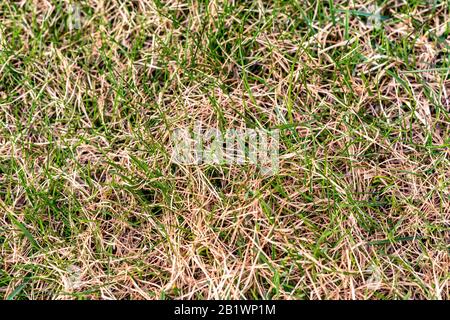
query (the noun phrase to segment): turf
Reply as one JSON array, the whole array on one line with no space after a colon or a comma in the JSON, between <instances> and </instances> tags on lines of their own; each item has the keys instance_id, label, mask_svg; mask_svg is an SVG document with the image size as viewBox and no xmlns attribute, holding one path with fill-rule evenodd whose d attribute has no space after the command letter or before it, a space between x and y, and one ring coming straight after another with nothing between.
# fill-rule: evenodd
<instances>
[{"instance_id":1,"label":"turf","mask_svg":"<svg viewBox=\"0 0 450 320\"><path fill-rule=\"evenodd\" d=\"M42 1L1 1L0 15L0 299L450 299L450 10L448 1L292 1L239 1L230 0L148 1L80 1L71 5L65 1L50 0ZM184 165L171 162L170 138L175 129L191 127L197 120L224 131L231 128L280 129L279 172L268 177L249 164L212 164Z\"/></svg>"}]
</instances>

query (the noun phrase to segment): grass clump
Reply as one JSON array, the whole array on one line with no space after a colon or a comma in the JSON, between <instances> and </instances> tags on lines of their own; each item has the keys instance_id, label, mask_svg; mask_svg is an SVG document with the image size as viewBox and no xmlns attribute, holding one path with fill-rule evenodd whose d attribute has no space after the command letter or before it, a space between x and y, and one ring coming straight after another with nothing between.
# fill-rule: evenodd
<instances>
[{"instance_id":1,"label":"grass clump","mask_svg":"<svg viewBox=\"0 0 450 320\"><path fill-rule=\"evenodd\" d=\"M146 1L49 1L0 3L0 299L152 299L167 298L212 299L449 299L450 139L450 15L448 1L236 1L232 0ZM197 120L222 130L233 128L278 128L280 132L280 161L278 174L266 177L250 165L181 165L171 162L169 140L174 129L192 126Z\"/></svg>"}]
</instances>

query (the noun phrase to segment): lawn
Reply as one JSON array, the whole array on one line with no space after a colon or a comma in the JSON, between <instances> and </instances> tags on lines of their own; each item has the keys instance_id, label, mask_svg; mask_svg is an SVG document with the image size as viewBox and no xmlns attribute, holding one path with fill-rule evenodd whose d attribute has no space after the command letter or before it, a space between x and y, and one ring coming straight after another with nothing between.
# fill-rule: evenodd
<instances>
[{"instance_id":1,"label":"lawn","mask_svg":"<svg viewBox=\"0 0 450 320\"><path fill-rule=\"evenodd\" d=\"M450 299L450 2L435 0L344 1L256 0L150 0L24 1L0 2L0 299ZM198 122L217 130L260 130L278 133L277 170L269 173L249 161L182 163L173 160L175 130L192 130Z\"/></svg>"}]
</instances>

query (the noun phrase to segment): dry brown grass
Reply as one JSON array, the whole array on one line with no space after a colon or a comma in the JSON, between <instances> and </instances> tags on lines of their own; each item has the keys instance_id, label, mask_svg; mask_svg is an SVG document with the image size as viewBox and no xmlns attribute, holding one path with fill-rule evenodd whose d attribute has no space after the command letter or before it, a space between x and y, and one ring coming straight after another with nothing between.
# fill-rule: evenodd
<instances>
[{"instance_id":1,"label":"dry brown grass","mask_svg":"<svg viewBox=\"0 0 450 320\"><path fill-rule=\"evenodd\" d=\"M80 30L68 30L66 1L17 1L0 3L0 297L15 299L170 299L449 299L450 151L449 2L387 1L380 8L385 19L379 27L367 25L367 1L310 2L306 1L166 1L80 1L83 18ZM200 120L212 127L225 128L261 127L282 129L279 174L266 177L250 166L181 166L170 162L170 136L174 129L188 127Z\"/></svg>"}]
</instances>

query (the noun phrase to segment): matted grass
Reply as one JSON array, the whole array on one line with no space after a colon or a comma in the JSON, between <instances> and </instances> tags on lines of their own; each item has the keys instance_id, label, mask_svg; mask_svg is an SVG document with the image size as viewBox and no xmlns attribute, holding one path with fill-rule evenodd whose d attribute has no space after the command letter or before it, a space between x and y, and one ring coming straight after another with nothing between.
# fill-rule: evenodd
<instances>
[{"instance_id":1,"label":"matted grass","mask_svg":"<svg viewBox=\"0 0 450 320\"><path fill-rule=\"evenodd\" d=\"M449 299L450 187L450 14L448 1L224 1L124 1L78 1L82 20L74 25L68 1L1 1L0 14L0 297L6 299L157 299L161 298L294 299ZM280 128L280 172L266 177L250 165L178 165L171 162L169 142L172 130L191 126L196 120L224 130L231 128Z\"/></svg>"}]
</instances>

